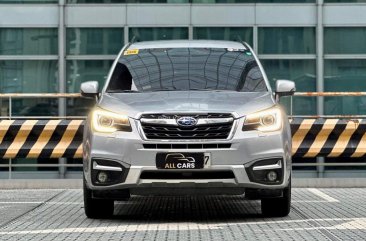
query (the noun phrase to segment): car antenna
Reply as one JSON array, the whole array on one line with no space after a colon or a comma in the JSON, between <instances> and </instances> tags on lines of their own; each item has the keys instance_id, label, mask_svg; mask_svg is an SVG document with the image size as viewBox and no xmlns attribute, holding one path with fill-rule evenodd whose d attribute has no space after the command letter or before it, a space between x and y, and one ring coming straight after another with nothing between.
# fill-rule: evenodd
<instances>
[{"instance_id":1,"label":"car antenna","mask_svg":"<svg viewBox=\"0 0 366 241\"><path fill-rule=\"evenodd\" d=\"M243 43L244 42L239 34L238 36L237 34L236 39L237 41Z\"/></svg>"},{"instance_id":2,"label":"car antenna","mask_svg":"<svg viewBox=\"0 0 366 241\"><path fill-rule=\"evenodd\" d=\"M128 49L132 44L136 42L136 36L134 35L131 40L131 41L128 42L125 48L126 49Z\"/></svg>"},{"instance_id":3,"label":"car antenna","mask_svg":"<svg viewBox=\"0 0 366 241\"><path fill-rule=\"evenodd\" d=\"M247 43L248 42L243 41L240 35L237 35L236 38L236 40L242 44L247 48L249 49L249 47Z\"/></svg>"},{"instance_id":4,"label":"car antenna","mask_svg":"<svg viewBox=\"0 0 366 241\"><path fill-rule=\"evenodd\" d=\"M136 39L136 35L134 35L131 40L130 43L131 44L135 43L137 38Z\"/></svg>"}]
</instances>

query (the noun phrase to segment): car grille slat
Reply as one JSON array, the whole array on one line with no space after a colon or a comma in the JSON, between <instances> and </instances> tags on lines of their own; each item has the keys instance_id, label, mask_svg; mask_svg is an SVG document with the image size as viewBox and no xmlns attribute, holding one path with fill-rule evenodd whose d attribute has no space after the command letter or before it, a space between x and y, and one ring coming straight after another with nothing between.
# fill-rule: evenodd
<instances>
[{"instance_id":1,"label":"car grille slat","mask_svg":"<svg viewBox=\"0 0 366 241\"><path fill-rule=\"evenodd\" d=\"M233 122L213 123L207 124L197 125L190 127L181 126L177 125L171 125L151 123L141 122L141 126L147 139L211 139L227 139L233 126ZM141 118L148 119L176 119L185 116L193 117L197 119L201 118L203 119L216 118L214 119L226 118L230 118L234 117L230 114L210 113L208 114L147 114L142 116Z\"/></svg>"},{"instance_id":2,"label":"car grille slat","mask_svg":"<svg viewBox=\"0 0 366 241\"><path fill-rule=\"evenodd\" d=\"M229 149L231 148L231 144L229 143L210 143L208 144L143 144L144 149Z\"/></svg>"},{"instance_id":3,"label":"car grille slat","mask_svg":"<svg viewBox=\"0 0 366 241\"><path fill-rule=\"evenodd\" d=\"M230 124L223 125L225 124L213 126L204 126L196 127L191 129L175 127L159 126L154 125L150 124L144 124L144 128L145 130L154 131L175 132L177 131L188 132L193 132L191 131L198 132L207 132L218 130L216 131L225 130L230 130L232 125Z\"/></svg>"}]
</instances>

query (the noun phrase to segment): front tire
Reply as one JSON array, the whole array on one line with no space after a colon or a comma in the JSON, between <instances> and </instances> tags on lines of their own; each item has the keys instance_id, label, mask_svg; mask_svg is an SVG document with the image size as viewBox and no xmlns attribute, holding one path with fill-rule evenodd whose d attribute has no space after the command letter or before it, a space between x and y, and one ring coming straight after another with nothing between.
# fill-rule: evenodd
<instances>
[{"instance_id":1,"label":"front tire","mask_svg":"<svg viewBox=\"0 0 366 241\"><path fill-rule=\"evenodd\" d=\"M114 200L102 199L96 199L92 198L92 191L86 187L85 180L84 181L83 187L84 199L84 210L87 217L93 219L100 219L109 218L113 216L114 208Z\"/></svg>"},{"instance_id":2,"label":"front tire","mask_svg":"<svg viewBox=\"0 0 366 241\"><path fill-rule=\"evenodd\" d=\"M261 199L261 207L262 213L264 216L271 217L283 217L287 216L290 212L291 206L291 181L290 179L289 185L283 190L283 194L282 197L271 198L267 198Z\"/></svg>"}]
</instances>

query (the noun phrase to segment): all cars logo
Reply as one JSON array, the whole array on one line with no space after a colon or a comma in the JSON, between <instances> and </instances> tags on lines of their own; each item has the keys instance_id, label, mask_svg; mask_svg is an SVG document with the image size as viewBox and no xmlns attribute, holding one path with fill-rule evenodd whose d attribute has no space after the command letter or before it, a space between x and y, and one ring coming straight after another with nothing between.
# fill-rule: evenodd
<instances>
[{"instance_id":1,"label":"all cars logo","mask_svg":"<svg viewBox=\"0 0 366 241\"><path fill-rule=\"evenodd\" d=\"M181 153L172 153L167 155L166 154L165 163L166 161L165 168L168 169L183 169L181 168L188 169L194 169L195 167L195 159L192 157L186 157Z\"/></svg>"}]
</instances>

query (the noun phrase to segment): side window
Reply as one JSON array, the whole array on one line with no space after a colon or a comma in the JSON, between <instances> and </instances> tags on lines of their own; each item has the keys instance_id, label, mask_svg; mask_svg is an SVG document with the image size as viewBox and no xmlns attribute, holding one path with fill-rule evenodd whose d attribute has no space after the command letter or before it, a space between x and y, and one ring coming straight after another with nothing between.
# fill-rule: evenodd
<instances>
[{"instance_id":1,"label":"side window","mask_svg":"<svg viewBox=\"0 0 366 241\"><path fill-rule=\"evenodd\" d=\"M110 82L108 86L107 91L118 91L129 90L133 89L132 82L132 77L129 70L128 69L124 64L118 63L117 64L112 74Z\"/></svg>"}]
</instances>

